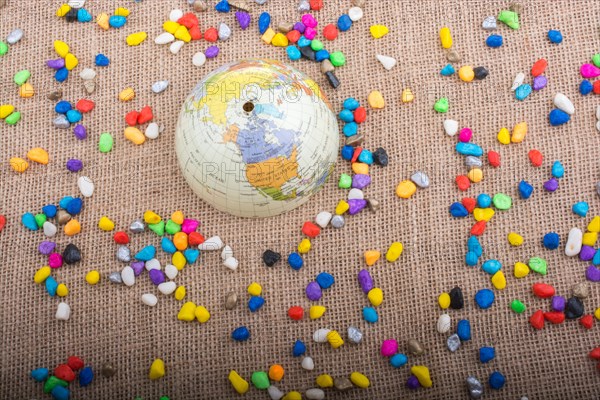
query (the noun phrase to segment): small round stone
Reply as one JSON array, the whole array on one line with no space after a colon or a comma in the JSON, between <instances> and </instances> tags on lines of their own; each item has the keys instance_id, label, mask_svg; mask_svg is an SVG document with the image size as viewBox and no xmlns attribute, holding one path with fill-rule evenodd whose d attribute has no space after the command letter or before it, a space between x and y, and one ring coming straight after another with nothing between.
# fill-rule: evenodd
<instances>
[{"instance_id":1,"label":"small round stone","mask_svg":"<svg viewBox=\"0 0 600 400\"><path fill-rule=\"evenodd\" d=\"M410 339L407 345L409 352L415 355L420 355L424 353L425 351L423 347L420 343L420 342L415 339Z\"/></svg>"},{"instance_id":2,"label":"small round stone","mask_svg":"<svg viewBox=\"0 0 600 400\"><path fill-rule=\"evenodd\" d=\"M115 367L111 364L110 363L106 363L102 365L101 370L101 374L106 377L109 378L115 375L116 371L117 371Z\"/></svg>"},{"instance_id":3,"label":"small round stone","mask_svg":"<svg viewBox=\"0 0 600 400\"><path fill-rule=\"evenodd\" d=\"M452 352L456 352L459 348L461 344L461 341L458 335L459 334L453 334L447 338L447 345L448 349Z\"/></svg>"},{"instance_id":4,"label":"small round stone","mask_svg":"<svg viewBox=\"0 0 600 400\"><path fill-rule=\"evenodd\" d=\"M122 279L121 274L120 272L113 272L109 274L108 278L110 282L117 284L121 284L123 283Z\"/></svg>"},{"instance_id":5,"label":"small round stone","mask_svg":"<svg viewBox=\"0 0 600 400\"><path fill-rule=\"evenodd\" d=\"M345 225L345 221L343 216L341 215L335 215L331 220L331 225L335 228L341 228Z\"/></svg>"},{"instance_id":6,"label":"small round stone","mask_svg":"<svg viewBox=\"0 0 600 400\"><path fill-rule=\"evenodd\" d=\"M350 326L347 332L349 341L356 344L360 343L363 337L363 335L361 331L356 327Z\"/></svg>"},{"instance_id":7,"label":"small round stone","mask_svg":"<svg viewBox=\"0 0 600 400\"><path fill-rule=\"evenodd\" d=\"M466 381L467 389L468 387L469 394L472 399L478 399L482 397L484 391L483 386L480 381L476 378L472 376L469 376Z\"/></svg>"},{"instance_id":8,"label":"small round stone","mask_svg":"<svg viewBox=\"0 0 600 400\"><path fill-rule=\"evenodd\" d=\"M271 267L281 260L281 254L268 249L263 253L262 257L263 261L267 266Z\"/></svg>"}]
</instances>

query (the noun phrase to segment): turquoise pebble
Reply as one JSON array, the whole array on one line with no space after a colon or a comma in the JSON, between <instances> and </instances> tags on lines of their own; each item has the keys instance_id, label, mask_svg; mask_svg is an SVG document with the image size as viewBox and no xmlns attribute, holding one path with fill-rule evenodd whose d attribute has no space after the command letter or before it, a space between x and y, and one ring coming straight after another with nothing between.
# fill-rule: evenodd
<instances>
[{"instance_id":1,"label":"turquoise pebble","mask_svg":"<svg viewBox=\"0 0 600 400\"><path fill-rule=\"evenodd\" d=\"M481 363L486 363L494 359L495 357L495 348L493 347L481 347L479 350L479 358Z\"/></svg>"},{"instance_id":2,"label":"turquoise pebble","mask_svg":"<svg viewBox=\"0 0 600 400\"><path fill-rule=\"evenodd\" d=\"M488 259L490 260L487 260L483 263L482 268L485 272L491 275L493 275L497 272L502 269L502 265L498 260L492 259Z\"/></svg>"},{"instance_id":3,"label":"turquoise pebble","mask_svg":"<svg viewBox=\"0 0 600 400\"><path fill-rule=\"evenodd\" d=\"M475 300L478 306L482 309L488 309L493 303L495 299L495 296L493 291L489 289L485 288L478 291L475 295Z\"/></svg>"},{"instance_id":4,"label":"turquoise pebble","mask_svg":"<svg viewBox=\"0 0 600 400\"><path fill-rule=\"evenodd\" d=\"M501 389L504 385L506 380L504 376L499 372L498 371L494 371L490 376L488 382L491 388L496 389L496 390Z\"/></svg>"},{"instance_id":5,"label":"turquoise pebble","mask_svg":"<svg viewBox=\"0 0 600 400\"><path fill-rule=\"evenodd\" d=\"M478 262L478 258L479 258L476 253L472 251L468 251L465 256L465 261L468 266L476 266Z\"/></svg>"},{"instance_id":6,"label":"turquoise pebble","mask_svg":"<svg viewBox=\"0 0 600 400\"><path fill-rule=\"evenodd\" d=\"M49 374L49 370L46 368L38 368L33 370L32 370L30 375L34 380L38 382L42 382L46 380L48 378Z\"/></svg>"},{"instance_id":7,"label":"turquoise pebble","mask_svg":"<svg viewBox=\"0 0 600 400\"><path fill-rule=\"evenodd\" d=\"M456 332L461 340L462 341L467 341L471 339L471 329L470 322L467 320L460 320L457 325L457 332Z\"/></svg>"},{"instance_id":8,"label":"turquoise pebble","mask_svg":"<svg viewBox=\"0 0 600 400\"><path fill-rule=\"evenodd\" d=\"M81 120L82 116L81 112L77 111L79 110L71 109L73 110L69 110L66 114L66 117L67 119L71 124L79 122Z\"/></svg>"},{"instance_id":9,"label":"turquoise pebble","mask_svg":"<svg viewBox=\"0 0 600 400\"><path fill-rule=\"evenodd\" d=\"M300 340L296 340L293 347L293 351L292 353L294 357L298 357L306 353L306 347L304 343Z\"/></svg>"},{"instance_id":10,"label":"turquoise pebble","mask_svg":"<svg viewBox=\"0 0 600 400\"><path fill-rule=\"evenodd\" d=\"M317 62L321 62L325 60L330 58L330 55L328 51L324 49L320 49L322 50L318 50L315 54L315 61Z\"/></svg>"},{"instance_id":11,"label":"turquoise pebble","mask_svg":"<svg viewBox=\"0 0 600 400\"><path fill-rule=\"evenodd\" d=\"M127 21L126 17L122 16L112 15L109 19L109 25L114 28L120 28L124 26Z\"/></svg>"},{"instance_id":12,"label":"turquoise pebble","mask_svg":"<svg viewBox=\"0 0 600 400\"><path fill-rule=\"evenodd\" d=\"M589 210L589 206L587 202L578 202L574 204L573 203L572 210L573 212L581 217L586 217L587 214Z\"/></svg>"},{"instance_id":13,"label":"turquoise pebble","mask_svg":"<svg viewBox=\"0 0 600 400\"><path fill-rule=\"evenodd\" d=\"M518 188L521 198L525 199L529 199L534 189L532 185L527 182L523 180L519 183Z\"/></svg>"},{"instance_id":14,"label":"turquoise pebble","mask_svg":"<svg viewBox=\"0 0 600 400\"><path fill-rule=\"evenodd\" d=\"M35 216L31 213L26 213L22 215L21 221L24 226L28 229L33 231L37 231L39 228L36 221Z\"/></svg>"},{"instance_id":15,"label":"turquoise pebble","mask_svg":"<svg viewBox=\"0 0 600 400\"><path fill-rule=\"evenodd\" d=\"M352 111L356 110L360 105L358 101L354 98L350 97L348 98L346 98L343 103L343 108Z\"/></svg>"},{"instance_id":16,"label":"turquoise pebble","mask_svg":"<svg viewBox=\"0 0 600 400\"><path fill-rule=\"evenodd\" d=\"M521 84L515 91L515 96L517 100L522 101L526 99L531 93L532 89L531 85L527 84Z\"/></svg>"},{"instance_id":17,"label":"turquoise pebble","mask_svg":"<svg viewBox=\"0 0 600 400\"><path fill-rule=\"evenodd\" d=\"M45 217L51 218L55 217L57 212L57 207L54 205L50 204L43 207L42 208L42 212L47 216Z\"/></svg>"},{"instance_id":18,"label":"turquoise pebble","mask_svg":"<svg viewBox=\"0 0 600 400\"><path fill-rule=\"evenodd\" d=\"M455 202L449 207L449 211L452 216L456 218L461 218L465 217L469 215L468 210L459 202Z\"/></svg>"},{"instance_id":19,"label":"turquoise pebble","mask_svg":"<svg viewBox=\"0 0 600 400\"><path fill-rule=\"evenodd\" d=\"M492 200L492 199L488 194L482 193L477 198L477 203L478 207L483 208L487 208L491 206Z\"/></svg>"},{"instance_id":20,"label":"turquoise pebble","mask_svg":"<svg viewBox=\"0 0 600 400\"><path fill-rule=\"evenodd\" d=\"M597 249L593 257L592 262L593 265L600 265L600 249Z\"/></svg>"},{"instance_id":21,"label":"turquoise pebble","mask_svg":"<svg viewBox=\"0 0 600 400\"><path fill-rule=\"evenodd\" d=\"M65 67L58 69L55 73L55 80L59 82L60 83L64 82L68 77L69 75L69 70Z\"/></svg>"},{"instance_id":22,"label":"turquoise pebble","mask_svg":"<svg viewBox=\"0 0 600 400\"><path fill-rule=\"evenodd\" d=\"M312 41L308 39L302 35L299 39L297 43L298 46L301 47L305 47L310 45Z\"/></svg>"},{"instance_id":23,"label":"turquoise pebble","mask_svg":"<svg viewBox=\"0 0 600 400\"><path fill-rule=\"evenodd\" d=\"M474 252L479 258L482 254L482 247L477 237L475 236L470 236L467 242L467 244L468 250Z\"/></svg>"},{"instance_id":24,"label":"turquoise pebble","mask_svg":"<svg viewBox=\"0 0 600 400\"><path fill-rule=\"evenodd\" d=\"M45 281L45 286L46 290L51 297L55 296L56 294L57 289L58 285L57 281L51 276L49 276Z\"/></svg>"},{"instance_id":25,"label":"turquoise pebble","mask_svg":"<svg viewBox=\"0 0 600 400\"><path fill-rule=\"evenodd\" d=\"M171 254L176 253L177 249L173 242L168 238L164 236L161 240L161 249L167 253Z\"/></svg>"},{"instance_id":26,"label":"turquoise pebble","mask_svg":"<svg viewBox=\"0 0 600 400\"><path fill-rule=\"evenodd\" d=\"M358 158L358 161L369 165L373 164L374 160L372 153L369 150L363 149L360 154Z\"/></svg>"},{"instance_id":27,"label":"turquoise pebble","mask_svg":"<svg viewBox=\"0 0 600 400\"><path fill-rule=\"evenodd\" d=\"M338 115L339 118L343 121L348 123L350 122L354 122L354 115L351 111L347 109L343 109Z\"/></svg>"},{"instance_id":28,"label":"turquoise pebble","mask_svg":"<svg viewBox=\"0 0 600 400\"><path fill-rule=\"evenodd\" d=\"M455 69L454 68L451 64L446 64L448 65L444 66L440 72L441 75L446 76L450 76L454 74L455 73Z\"/></svg>"},{"instance_id":29,"label":"turquoise pebble","mask_svg":"<svg viewBox=\"0 0 600 400\"><path fill-rule=\"evenodd\" d=\"M553 109L549 114L549 121L552 126L558 126L567 123L570 119L570 115L567 113L559 109Z\"/></svg>"},{"instance_id":30,"label":"turquoise pebble","mask_svg":"<svg viewBox=\"0 0 600 400\"><path fill-rule=\"evenodd\" d=\"M286 51L289 59L293 61L299 60L301 57L301 53L299 49L295 46L293 45L289 45L288 47L287 45Z\"/></svg>"},{"instance_id":31,"label":"turquoise pebble","mask_svg":"<svg viewBox=\"0 0 600 400\"><path fill-rule=\"evenodd\" d=\"M390 363L393 367L398 368L399 368L405 365L408 361L408 357L401 353L397 353L399 354L396 354L390 358Z\"/></svg>"},{"instance_id":32,"label":"turquoise pebble","mask_svg":"<svg viewBox=\"0 0 600 400\"><path fill-rule=\"evenodd\" d=\"M292 269L297 270L299 270L303 265L303 259L298 253L294 252L288 256L288 263Z\"/></svg>"},{"instance_id":33,"label":"turquoise pebble","mask_svg":"<svg viewBox=\"0 0 600 400\"><path fill-rule=\"evenodd\" d=\"M469 155L477 157L479 157L483 155L483 150L480 146L473 143L462 142L458 142L455 147L457 152L462 155Z\"/></svg>"},{"instance_id":34,"label":"turquoise pebble","mask_svg":"<svg viewBox=\"0 0 600 400\"><path fill-rule=\"evenodd\" d=\"M554 161L552 168L552 175L556 178L562 178L564 175L564 168L561 162L557 160L558 161Z\"/></svg>"},{"instance_id":35,"label":"turquoise pebble","mask_svg":"<svg viewBox=\"0 0 600 400\"><path fill-rule=\"evenodd\" d=\"M370 323L374 323L378 322L378 315L376 310L372 307L364 307L363 310L363 317L365 321Z\"/></svg>"},{"instance_id":36,"label":"turquoise pebble","mask_svg":"<svg viewBox=\"0 0 600 400\"><path fill-rule=\"evenodd\" d=\"M73 199L73 197L71 196L64 196L59 202L59 207L63 209L66 209L68 205Z\"/></svg>"},{"instance_id":37,"label":"turquoise pebble","mask_svg":"<svg viewBox=\"0 0 600 400\"><path fill-rule=\"evenodd\" d=\"M155 257L156 252L156 248L154 246L150 245L145 247L136 254L135 257L137 260L144 261L148 261Z\"/></svg>"},{"instance_id":38,"label":"turquoise pebble","mask_svg":"<svg viewBox=\"0 0 600 400\"><path fill-rule=\"evenodd\" d=\"M86 22L90 22L93 18L91 14L85 9L84 8L80 8L77 12L77 20L84 23Z\"/></svg>"},{"instance_id":39,"label":"turquoise pebble","mask_svg":"<svg viewBox=\"0 0 600 400\"><path fill-rule=\"evenodd\" d=\"M188 264L192 264L196 262L200 254L198 249L188 248L183 253L186 260Z\"/></svg>"},{"instance_id":40,"label":"turquoise pebble","mask_svg":"<svg viewBox=\"0 0 600 400\"><path fill-rule=\"evenodd\" d=\"M343 128L343 132L346 137L348 137L356 135L358 130L358 126L355 122L352 122L345 124Z\"/></svg>"}]
</instances>

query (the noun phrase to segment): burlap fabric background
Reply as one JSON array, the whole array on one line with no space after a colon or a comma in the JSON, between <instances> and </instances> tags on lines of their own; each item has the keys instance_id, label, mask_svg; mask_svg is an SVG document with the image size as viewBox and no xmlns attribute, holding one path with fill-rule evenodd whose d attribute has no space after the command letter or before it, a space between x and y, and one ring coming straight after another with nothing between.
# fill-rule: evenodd
<instances>
[{"instance_id":1,"label":"burlap fabric background","mask_svg":"<svg viewBox=\"0 0 600 400\"><path fill-rule=\"evenodd\" d=\"M594 129L597 97L578 95L579 67L598 50L598 2L524 2L520 31L499 27L506 43L499 49L486 48L481 22L488 15L496 15L508 2L425 2L371 1L364 7L365 17L326 48L345 51L349 63L335 72L343 84L336 92L329 87L315 63L301 61L294 64L320 82L338 111L343 98L354 95L365 104L369 90L381 89L388 103L384 110L372 111L361 129L367 148L385 147L390 155L390 167L372 169L373 182L366 194L381 201L381 211L349 217L343 230L326 229L314 243L303 269L296 272L284 265L269 269L262 264L261 254L267 247L287 254L299 242L301 224L323 210L331 210L344 195L333 180L304 207L275 218L256 220L238 219L213 210L193 195L181 176L173 149L174 128L182 100L204 74L223 63L250 56L287 59L284 51L260 43L255 23L244 33L238 27L233 14L218 14L212 10L199 16L203 30L225 20L233 29L231 40L219 44L222 53L199 69L191 65L192 54L207 47L205 40L186 45L177 56L152 43L172 7L190 10L185 0L88 1L87 7L94 15L123 5L133 10L124 29L103 31L93 24L68 23L53 16L60 1L9 2L0 12L0 37L17 27L25 29L25 38L0 60L1 103L14 103L24 116L15 128L0 123L1 181L0 211L8 216L8 225L0 235L1 348L0 397L8 399L49 398L27 375L33 367L54 367L71 355L79 355L98 370L103 361L115 364L119 373L110 379L98 375L88 389L72 385L72 399L130 399L139 394L145 399L236 398L226 376L232 367L249 380L251 372L279 362L286 367L286 378L278 385L283 391L311 389L318 374L347 375L357 369L371 378L372 388L342 394L328 390L327 398L379 399L466 398L464 379L473 374L483 381L496 369L507 376L506 388L494 393L486 384L486 398L591 399L600 397L599 373L586 354L600 342L598 327L586 332L575 320L534 333L527 321L530 312L550 305L530 295L531 284L541 279L534 275L518 281L511 275L513 262L540 255L549 261L549 275L544 279L565 296L572 285L583 280L586 263L541 248L542 234L554 230L565 240L570 227L588 224L569 210L574 201L589 201L592 215L600 212L594 184L598 179L598 132ZM100 216L109 215L123 230L147 208L166 216L177 209L202 220L202 233L220 235L234 250L241 263L237 273L224 269L218 254L203 254L198 265L186 268L176 280L187 287L187 299L206 306L213 314L208 324L184 323L175 319L180 303L162 296L154 309L140 304L141 294L155 289L147 278L128 288L109 283L105 276L123 267L116 260L112 235L95 227ZM505 192L513 196L516 205L509 211L497 213L482 239L484 257L502 260L509 283L490 310L478 310L472 299L478 289L490 286L489 277L478 268L467 268L463 260L471 219L453 220L446 207L461 197L452 180L465 171L462 158L453 151L455 140L444 134L441 122L448 116L473 129L475 143L501 152L503 164L499 169L484 168L485 180L469 190L468 194ZM81 158L85 164L83 172L96 182L96 190L82 214L83 233L72 239L83 251L83 262L54 271L54 276L70 288L71 319L66 323L53 318L58 302L32 281L33 274L46 260L35 250L43 235L26 231L19 223L20 214L77 192L76 175L64 171L67 158ZM85 96L78 74L101 51L113 61L109 68L97 68L96 110L83 118L90 135L84 142L52 126L54 104L44 96L56 87L63 88L64 98L73 102ZM405 252L396 264L379 263L370 270L385 294L378 324L366 326L360 311L368 302L356 283L356 273L363 267L362 254L367 248L385 250L392 241L404 242ZM445 347L446 336L436 333L437 295L459 285L467 297L465 310L450 312L454 325L461 317L471 320L474 338L453 355ZM410 357L409 365L422 364L430 366L434 388L410 391L404 387L410 367L395 370L378 354L381 341L387 338L398 338L404 352L408 338L420 339L428 351L421 357ZM448 24L464 63L487 66L491 74L485 81L468 84L438 75L446 60L439 43L438 29ZM293 322L285 314L290 305L310 306L304 295L305 284L323 270L333 273L337 284L325 293L322 303L329 308L322 320ZM124 113L148 104L153 106L157 120L166 127L159 139L137 147L123 139ZM509 88L517 71L527 72L539 57L548 58L548 87L523 102L516 102ZM56 38L68 42L81 63L66 83L57 85L43 62L55 56L51 44ZM315 329L326 326L344 333L351 323L364 330L364 343L335 350L310 339ZM394 196L395 185L418 168L430 173L431 187L407 201ZM52 162L47 166L34 165L23 175L14 174L6 163L11 156L23 156L35 145L48 149ZM578 108L573 120L555 129L546 120L556 91L564 92ZM265 6L251 5L254 22L262 10L269 10L275 23L297 20L296 1L270 0ZM498 129L526 120L530 131L524 144L501 147L495 138ZM37 95L32 99L20 99L11 76L21 68L29 68ZM540 189L554 159L561 159L567 171L556 194ZM266 305L254 315L247 310L245 287L254 280L263 284ZM317 367L311 372L304 371L290 350L295 339L304 339ZM326 8L316 14L322 26L333 21L350 7L350 1L326 1ZM148 367L157 356L165 360L168 374L156 383L147 379ZM112 131L116 145L109 155L96 150L99 133ZM126 35L141 29L149 32L149 40L135 49L125 46ZM249 326L253 338L244 344L231 341L230 332L242 323ZM478 362L477 349L485 344L496 347L497 358L486 366ZM523 177L537 187L529 201L518 200L517 184ZM224 293L236 289L242 302L234 311L223 310ZM398 65L388 73L375 60L376 52L398 57ZM367 31L375 22L389 25L390 35L375 42ZM542 168L531 168L526 154L532 147L542 151L546 158ZM127 105L116 100L120 89L133 85L139 96ZM452 104L446 117L432 111L434 100L446 95ZM520 298L530 307L525 315L515 315L508 309L512 298ZM522 248L510 248L505 238L512 229L526 237ZM160 243L152 233L133 237L132 248ZM551 28L561 29L566 41L559 46L548 43L546 32ZM151 82L168 78L172 85L160 96L150 92ZM598 287L591 285L591 297L585 300L587 313L600 305ZM104 279L92 288L83 279L90 269L99 269ZM413 104L400 104L402 88L411 87L417 96ZM268 398L267 394L252 388L245 398ZM340 162L335 173L349 172L349 163ZM69 241L62 234L56 237L62 249Z\"/></svg>"}]
</instances>

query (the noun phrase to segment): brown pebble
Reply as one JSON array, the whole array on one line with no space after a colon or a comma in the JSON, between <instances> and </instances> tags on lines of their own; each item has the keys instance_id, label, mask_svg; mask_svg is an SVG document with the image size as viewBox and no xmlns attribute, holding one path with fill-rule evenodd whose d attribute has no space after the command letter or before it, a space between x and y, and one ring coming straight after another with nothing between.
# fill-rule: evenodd
<instances>
[{"instance_id":1,"label":"brown pebble","mask_svg":"<svg viewBox=\"0 0 600 400\"><path fill-rule=\"evenodd\" d=\"M47 96L48 99L54 101L58 100L62 98L62 92L61 90L57 90L57 91L50 92Z\"/></svg>"},{"instance_id":2,"label":"brown pebble","mask_svg":"<svg viewBox=\"0 0 600 400\"><path fill-rule=\"evenodd\" d=\"M109 363L106 363L102 365L101 370L101 374L106 377L109 378L116 374L116 369L113 365Z\"/></svg>"},{"instance_id":3,"label":"brown pebble","mask_svg":"<svg viewBox=\"0 0 600 400\"><path fill-rule=\"evenodd\" d=\"M409 352L415 355L420 355L424 353L424 350L422 346L418 341L414 339L410 339L408 342L408 348Z\"/></svg>"},{"instance_id":4,"label":"brown pebble","mask_svg":"<svg viewBox=\"0 0 600 400\"><path fill-rule=\"evenodd\" d=\"M84 81L83 85L87 93L90 94L94 93L95 89L96 89L96 85L94 80L88 80Z\"/></svg>"},{"instance_id":5,"label":"brown pebble","mask_svg":"<svg viewBox=\"0 0 600 400\"><path fill-rule=\"evenodd\" d=\"M359 7L363 7L365 3L365 0L353 0L353 5Z\"/></svg>"},{"instance_id":6,"label":"brown pebble","mask_svg":"<svg viewBox=\"0 0 600 400\"><path fill-rule=\"evenodd\" d=\"M367 203L370 210L374 212L378 210L380 205L379 201L375 199L369 198L371 199L367 199Z\"/></svg>"},{"instance_id":7,"label":"brown pebble","mask_svg":"<svg viewBox=\"0 0 600 400\"><path fill-rule=\"evenodd\" d=\"M458 62L461 60L461 56L455 50L451 49L449 49L446 54L447 60L450 62Z\"/></svg>"},{"instance_id":8,"label":"brown pebble","mask_svg":"<svg viewBox=\"0 0 600 400\"><path fill-rule=\"evenodd\" d=\"M279 32L286 34L292 30L294 25L290 23L280 23L277 28Z\"/></svg>"},{"instance_id":9,"label":"brown pebble","mask_svg":"<svg viewBox=\"0 0 600 400\"><path fill-rule=\"evenodd\" d=\"M57 213L57 223L58 221L59 225L63 225L67 223L67 222L71 220L71 215L66 211L62 209L59 209Z\"/></svg>"},{"instance_id":10,"label":"brown pebble","mask_svg":"<svg viewBox=\"0 0 600 400\"><path fill-rule=\"evenodd\" d=\"M226 295L225 307L227 310L231 310L235 308L237 304L238 300L237 294L234 291L230 292Z\"/></svg>"},{"instance_id":11,"label":"brown pebble","mask_svg":"<svg viewBox=\"0 0 600 400\"><path fill-rule=\"evenodd\" d=\"M347 145L352 146L359 145L363 142L363 138L362 134L357 134L346 138L345 143Z\"/></svg>"},{"instance_id":12,"label":"brown pebble","mask_svg":"<svg viewBox=\"0 0 600 400\"><path fill-rule=\"evenodd\" d=\"M342 391L346 391L353 388L353 384L352 383L348 378L344 377L337 377L335 378L334 379L334 386L337 390Z\"/></svg>"},{"instance_id":13,"label":"brown pebble","mask_svg":"<svg viewBox=\"0 0 600 400\"><path fill-rule=\"evenodd\" d=\"M208 6L207 5L205 1L201 0L197 0L193 3L193 7L194 11L199 12L201 12L206 11Z\"/></svg>"},{"instance_id":14,"label":"brown pebble","mask_svg":"<svg viewBox=\"0 0 600 400\"><path fill-rule=\"evenodd\" d=\"M331 72L335 70L335 68L332 64L328 59L322 60L320 68L322 73L324 73Z\"/></svg>"},{"instance_id":15,"label":"brown pebble","mask_svg":"<svg viewBox=\"0 0 600 400\"><path fill-rule=\"evenodd\" d=\"M574 285L571 290L572 290L573 297L574 296L582 299L588 297L589 295L588 285L587 282L581 282Z\"/></svg>"},{"instance_id":16,"label":"brown pebble","mask_svg":"<svg viewBox=\"0 0 600 400\"><path fill-rule=\"evenodd\" d=\"M249 4L245 1L241 0L237 0L235 1L229 1L228 4L232 7L236 8L243 11L249 12L250 10Z\"/></svg>"},{"instance_id":17,"label":"brown pebble","mask_svg":"<svg viewBox=\"0 0 600 400\"><path fill-rule=\"evenodd\" d=\"M520 15L522 13L523 7L520 3L511 3L509 6L509 10L514 12Z\"/></svg>"}]
</instances>

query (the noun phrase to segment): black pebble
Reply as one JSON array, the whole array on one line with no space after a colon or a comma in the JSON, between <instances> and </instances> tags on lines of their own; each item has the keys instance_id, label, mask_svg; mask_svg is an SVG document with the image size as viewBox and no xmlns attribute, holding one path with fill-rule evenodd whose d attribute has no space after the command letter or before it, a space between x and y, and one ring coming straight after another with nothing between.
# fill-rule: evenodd
<instances>
[{"instance_id":1,"label":"black pebble","mask_svg":"<svg viewBox=\"0 0 600 400\"><path fill-rule=\"evenodd\" d=\"M267 266L271 267L276 263L281 260L281 254L273 251L271 250L267 250L263 253L262 257L264 262Z\"/></svg>"},{"instance_id":2,"label":"black pebble","mask_svg":"<svg viewBox=\"0 0 600 400\"><path fill-rule=\"evenodd\" d=\"M73 22L77 20L78 9L71 8L67 13L65 16L67 22Z\"/></svg>"},{"instance_id":3,"label":"black pebble","mask_svg":"<svg viewBox=\"0 0 600 400\"><path fill-rule=\"evenodd\" d=\"M312 61L314 61L316 60L315 51L309 46L303 46L305 47L300 47L299 49L303 57L304 57Z\"/></svg>"},{"instance_id":4,"label":"black pebble","mask_svg":"<svg viewBox=\"0 0 600 400\"><path fill-rule=\"evenodd\" d=\"M73 244L68 244L64 250L62 255L63 259L63 261L67 264L72 264L80 261L81 259L81 253L79 249Z\"/></svg>"},{"instance_id":5,"label":"black pebble","mask_svg":"<svg viewBox=\"0 0 600 400\"><path fill-rule=\"evenodd\" d=\"M571 319L575 319L581 317L584 313L584 306L582 302L579 298L575 297L570 297L567 301L565 308L565 314L566 318Z\"/></svg>"},{"instance_id":6,"label":"black pebble","mask_svg":"<svg viewBox=\"0 0 600 400\"><path fill-rule=\"evenodd\" d=\"M379 165L383 166L387 166L388 164L388 156L386 151L382 148L377 148L373 153L374 162Z\"/></svg>"},{"instance_id":7,"label":"black pebble","mask_svg":"<svg viewBox=\"0 0 600 400\"><path fill-rule=\"evenodd\" d=\"M339 79L336 77L334 73L330 71L325 73L326 76L330 85L335 89L338 87L339 87L340 83Z\"/></svg>"},{"instance_id":8,"label":"black pebble","mask_svg":"<svg viewBox=\"0 0 600 400\"><path fill-rule=\"evenodd\" d=\"M464 302L462 290L458 287L454 287L449 293L451 301L450 302L450 307L453 309L462 309L464 305Z\"/></svg>"},{"instance_id":9,"label":"black pebble","mask_svg":"<svg viewBox=\"0 0 600 400\"><path fill-rule=\"evenodd\" d=\"M484 67L480 66L473 69L475 78L479 80L481 80L485 79L488 75L489 74L488 70Z\"/></svg>"}]
</instances>

